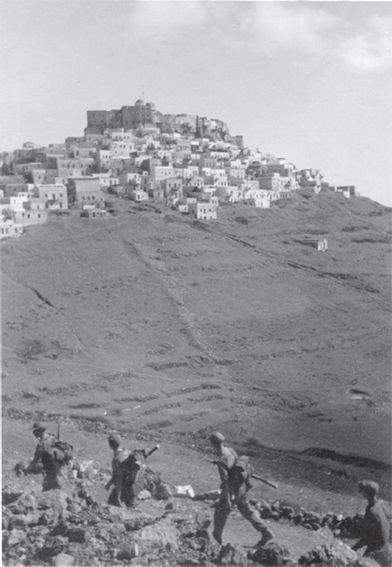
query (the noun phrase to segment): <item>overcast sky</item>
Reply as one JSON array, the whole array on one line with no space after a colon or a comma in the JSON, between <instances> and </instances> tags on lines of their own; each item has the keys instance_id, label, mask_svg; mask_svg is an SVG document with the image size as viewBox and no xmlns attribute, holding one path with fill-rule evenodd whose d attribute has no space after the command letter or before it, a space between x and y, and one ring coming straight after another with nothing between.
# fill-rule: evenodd
<instances>
[{"instance_id":1,"label":"overcast sky","mask_svg":"<svg viewBox=\"0 0 392 567\"><path fill-rule=\"evenodd\" d=\"M60 142L70 135L83 135L87 109L110 109L133 104L142 94L163 113L191 113L221 119L228 123L231 133L244 135L246 144L288 159L301 168L318 167L332 184L356 184L361 193L387 205L392 205L391 169L392 127L392 3L385 2L234 2L90 0L0 0L1 85L0 90L0 150L12 150L28 140L41 144Z\"/></svg>"}]
</instances>

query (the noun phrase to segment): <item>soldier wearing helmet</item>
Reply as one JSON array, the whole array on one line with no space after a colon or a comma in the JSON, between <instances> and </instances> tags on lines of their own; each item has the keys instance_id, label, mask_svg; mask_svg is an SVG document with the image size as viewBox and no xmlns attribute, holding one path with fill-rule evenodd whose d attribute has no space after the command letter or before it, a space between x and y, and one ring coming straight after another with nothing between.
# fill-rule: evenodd
<instances>
[{"instance_id":1,"label":"soldier wearing helmet","mask_svg":"<svg viewBox=\"0 0 392 567\"><path fill-rule=\"evenodd\" d=\"M33 458L29 465L24 470L24 474L38 474L43 472L44 476L43 481L43 491L61 488L58 476L61 474L61 464L53 457L53 448L57 441L56 436L46 431L46 426L39 422L34 422L32 432L38 441Z\"/></svg>"},{"instance_id":2,"label":"soldier wearing helmet","mask_svg":"<svg viewBox=\"0 0 392 567\"><path fill-rule=\"evenodd\" d=\"M390 532L390 524L389 513L384 502L378 499L379 487L377 482L369 480L364 480L358 483L358 487L360 492L366 499L368 503L366 509L363 521L362 532L362 537L353 547L354 551L366 546L364 556L370 556L376 560L382 565L389 565L392 558L390 554L389 544Z\"/></svg>"},{"instance_id":3,"label":"soldier wearing helmet","mask_svg":"<svg viewBox=\"0 0 392 567\"><path fill-rule=\"evenodd\" d=\"M116 506L121 506L121 498L123 491L123 473L121 465L129 456L129 452L121 446L121 437L117 434L113 433L108 437L109 446L113 450L112 469L112 477L105 486L106 491L113 485L113 488L109 496L108 504Z\"/></svg>"},{"instance_id":4,"label":"soldier wearing helmet","mask_svg":"<svg viewBox=\"0 0 392 567\"><path fill-rule=\"evenodd\" d=\"M239 460L237 452L232 448L225 445L225 438L220 432L214 431L209 437L212 447L217 458L214 462L217 466L221 482L220 489L220 498L215 507L213 536L218 543L222 545L222 536L225 524L233 505L236 505L241 514L247 519L262 536L259 545L263 545L273 537L271 533L262 521L257 512L248 502L246 497L246 493L251 487L249 478L245 476L239 480L239 474L235 474L236 464Z\"/></svg>"}]
</instances>

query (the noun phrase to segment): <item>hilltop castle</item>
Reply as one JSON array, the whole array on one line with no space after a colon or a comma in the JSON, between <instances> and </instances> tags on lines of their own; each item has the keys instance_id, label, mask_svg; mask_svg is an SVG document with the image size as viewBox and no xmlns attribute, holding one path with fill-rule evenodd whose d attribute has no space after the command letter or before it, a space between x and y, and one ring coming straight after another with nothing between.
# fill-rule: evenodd
<instances>
[{"instance_id":1,"label":"hilltop castle","mask_svg":"<svg viewBox=\"0 0 392 567\"><path fill-rule=\"evenodd\" d=\"M233 141L240 147L243 145L242 136L231 137L227 124L220 120L216 119L210 119L196 115L188 114L163 114L157 110L154 103L150 102L145 103L139 98L133 106L124 106L120 109L110 110L87 110L87 126L84 131L85 135L103 134L106 129L114 129L121 128L125 130L129 130L141 128L156 128L162 133L169 133L178 132L183 135L191 135L202 138L205 137L216 140Z\"/></svg>"}]
</instances>

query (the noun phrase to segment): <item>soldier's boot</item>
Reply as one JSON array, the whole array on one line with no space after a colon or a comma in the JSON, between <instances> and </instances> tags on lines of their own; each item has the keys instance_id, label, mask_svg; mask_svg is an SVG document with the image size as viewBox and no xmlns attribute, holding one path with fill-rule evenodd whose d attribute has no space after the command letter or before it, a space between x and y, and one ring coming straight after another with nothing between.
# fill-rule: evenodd
<instances>
[{"instance_id":1,"label":"soldier's boot","mask_svg":"<svg viewBox=\"0 0 392 567\"><path fill-rule=\"evenodd\" d=\"M271 531L267 528L265 527L260 530L260 532L262 535L261 539L256 543L255 547L262 547L266 545L272 538L273 540L273 535Z\"/></svg>"},{"instance_id":2,"label":"soldier's boot","mask_svg":"<svg viewBox=\"0 0 392 567\"><path fill-rule=\"evenodd\" d=\"M135 498L129 498L122 500L127 508L135 508L136 506Z\"/></svg>"}]
</instances>

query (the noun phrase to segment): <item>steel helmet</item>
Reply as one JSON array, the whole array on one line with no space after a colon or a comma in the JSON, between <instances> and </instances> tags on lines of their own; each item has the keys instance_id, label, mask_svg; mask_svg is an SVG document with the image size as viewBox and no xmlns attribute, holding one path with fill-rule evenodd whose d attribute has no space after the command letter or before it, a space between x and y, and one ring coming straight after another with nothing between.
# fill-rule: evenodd
<instances>
[{"instance_id":1,"label":"steel helmet","mask_svg":"<svg viewBox=\"0 0 392 567\"><path fill-rule=\"evenodd\" d=\"M110 434L108 438L109 444L112 444L118 447L121 443L121 439L120 435L113 433L111 434Z\"/></svg>"},{"instance_id":2,"label":"steel helmet","mask_svg":"<svg viewBox=\"0 0 392 567\"><path fill-rule=\"evenodd\" d=\"M210 436L209 438L211 442L215 443L219 443L219 444L225 441L225 437L219 432L218 431L214 431Z\"/></svg>"},{"instance_id":3,"label":"steel helmet","mask_svg":"<svg viewBox=\"0 0 392 567\"><path fill-rule=\"evenodd\" d=\"M378 494L379 490L379 486L377 482L369 480L363 480L358 483L358 486L361 491L367 495L371 496L375 496Z\"/></svg>"}]
</instances>

